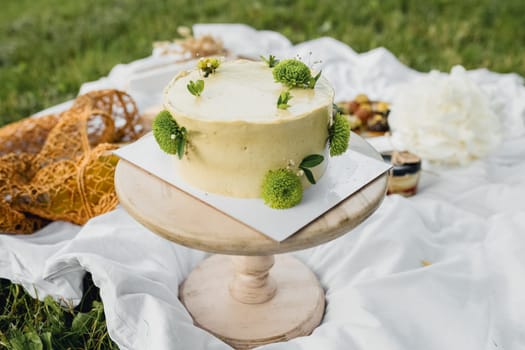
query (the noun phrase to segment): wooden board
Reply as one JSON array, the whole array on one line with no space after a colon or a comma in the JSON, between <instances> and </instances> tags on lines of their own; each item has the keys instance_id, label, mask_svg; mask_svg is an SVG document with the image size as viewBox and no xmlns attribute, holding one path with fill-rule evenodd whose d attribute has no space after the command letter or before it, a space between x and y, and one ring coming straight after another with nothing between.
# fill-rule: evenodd
<instances>
[{"instance_id":1,"label":"wooden board","mask_svg":"<svg viewBox=\"0 0 525 350\"><path fill-rule=\"evenodd\" d=\"M185 246L214 253L240 255L268 255L308 248L332 240L349 231L371 215L380 204L385 196L387 185L387 173L382 175L326 213L284 241L276 242L244 224L237 221L205 203L200 201L126 161L121 160L118 164L115 175L115 186L121 204L135 219L154 232L165 238ZM352 134L350 145L352 149L380 160L380 155L358 135Z\"/></svg>"}]
</instances>

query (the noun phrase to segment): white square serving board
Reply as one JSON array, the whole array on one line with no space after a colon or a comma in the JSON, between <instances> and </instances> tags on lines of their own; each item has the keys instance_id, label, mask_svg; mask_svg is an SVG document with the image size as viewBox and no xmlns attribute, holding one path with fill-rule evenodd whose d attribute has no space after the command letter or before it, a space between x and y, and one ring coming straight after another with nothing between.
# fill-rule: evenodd
<instances>
[{"instance_id":1,"label":"white square serving board","mask_svg":"<svg viewBox=\"0 0 525 350\"><path fill-rule=\"evenodd\" d=\"M277 241L282 241L351 195L389 169L391 165L363 155L350 149L343 155L330 158L328 167L319 181L305 190L301 203L294 207L287 209L273 209L265 205L261 198L249 199L229 197L206 192L190 185L185 182L176 174L173 157L160 150L151 132L133 143L114 151L117 156L141 168L189 194L207 203L228 215L240 221L271 238Z\"/></svg>"}]
</instances>

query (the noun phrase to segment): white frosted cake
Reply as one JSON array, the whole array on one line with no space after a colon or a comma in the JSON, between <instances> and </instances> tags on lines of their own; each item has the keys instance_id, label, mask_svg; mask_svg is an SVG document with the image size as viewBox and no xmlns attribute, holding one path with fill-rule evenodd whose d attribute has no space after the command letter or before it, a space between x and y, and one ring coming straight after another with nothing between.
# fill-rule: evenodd
<instances>
[{"instance_id":1,"label":"white frosted cake","mask_svg":"<svg viewBox=\"0 0 525 350\"><path fill-rule=\"evenodd\" d=\"M272 56L262 62L243 60L223 62L216 58L200 59L195 70L181 72L169 83L164 92L164 109L153 121L152 129L156 140L162 150L179 157L174 157L178 176L188 184L207 192L228 196L244 198L261 197L268 206L277 209L291 208L301 202L304 188L316 183L323 175L327 168L329 157L343 154L347 150L350 133L347 119L333 110L334 92L329 82L318 72L315 76L310 67L296 59L277 60Z\"/></svg>"},{"instance_id":2,"label":"white frosted cake","mask_svg":"<svg viewBox=\"0 0 525 350\"><path fill-rule=\"evenodd\" d=\"M164 93L164 105L179 125L186 128L188 141L184 157L176 162L176 169L187 183L209 192L236 197L260 197L263 178L269 170L297 166L307 156L313 154L325 155L323 163L311 169L316 180L322 176L328 162L327 149L328 130L331 121L334 92L328 81L321 77L313 89L295 88L290 90L292 98L287 109L279 109L276 103L283 89L283 84L276 82L267 63L244 60L222 63L215 73L204 78L200 70L179 73L167 86ZM188 92L187 84L203 78L205 85L201 95L197 97Z\"/></svg>"}]
</instances>

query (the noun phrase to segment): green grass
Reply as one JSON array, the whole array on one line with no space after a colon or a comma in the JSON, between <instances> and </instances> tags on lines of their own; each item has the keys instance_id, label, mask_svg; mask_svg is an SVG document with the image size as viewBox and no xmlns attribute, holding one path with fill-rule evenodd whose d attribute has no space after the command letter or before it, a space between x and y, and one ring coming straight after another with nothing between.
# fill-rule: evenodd
<instances>
[{"instance_id":1,"label":"green grass","mask_svg":"<svg viewBox=\"0 0 525 350\"><path fill-rule=\"evenodd\" d=\"M0 126L30 115L42 109L75 97L81 83L105 76L116 63L128 62L150 55L153 41L170 40L176 37L176 28L181 25L190 26L195 23L246 22L258 29L267 29L281 32L295 43L323 36L331 36L346 43L359 53L382 45L393 52L403 63L422 71L433 69L448 70L457 63L469 68L485 67L498 72L515 72L525 75L525 0L472 0L460 1L378 0L362 1L320 0L243 1L221 0L204 1L184 0L145 1L139 0L104 0L82 1L50 0L12 0L3 2L0 14ZM54 349L110 349L115 347L107 336L98 291L86 280L88 291L79 309L60 309L51 301L39 302L26 295L19 287L0 280L0 348L33 349L29 347L15 347L12 342L33 342L35 349L48 349L49 340Z\"/></svg>"},{"instance_id":2,"label":"green grass","mask_svg":"<svg viewBox=\"0 0 525 350\"><path fill-rule=\"evenodd\" d=\"M83 301L75 308L66 305L62 307L50 297L46 297L43 302L34 299L19 286L0 278L0 349L15 350L54 350L93 349L110 350L119 348L111 340L108 335L105 322L103 306L100 300L98 290L93 284L90 276L86 274Z\"/></svg>"},{"instance_id":3,"label":"green grass","mask_svg":"<svg viewBox=\"0 0 525 350\"><path fill-rule=\"evenodd\" d=\"M176 0L169 1L109 0L79 1L51 0L15 0L3 4L0 19L0 125L25 117L44 108L74 97L82 83L106 75L115 64L134 60L149 55L153 41L174 39L177 26L203 22L239 22L248 23L258 29L269 29L281 32L294 42L298 42L322 36L331 36L344 42L360 52L384 45L406 64L418 70L427 71L431 69L449 70L452 65L462 64L469 68L486 67L497 72L516 72L525 76L525 16L525 2L521 0L480 0L455 1L447 0L421 1L414 0L326 1L311 0L249 1L215 0L210 1Z\"/></svg>"}]
</instances>

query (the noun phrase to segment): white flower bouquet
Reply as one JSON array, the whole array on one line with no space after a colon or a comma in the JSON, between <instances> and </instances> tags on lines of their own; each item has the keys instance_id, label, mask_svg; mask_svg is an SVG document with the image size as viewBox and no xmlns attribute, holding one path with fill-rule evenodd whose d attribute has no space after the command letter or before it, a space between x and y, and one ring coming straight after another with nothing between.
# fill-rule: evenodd
<instances>
[{"instance_id":1,"label":"white flower bouquet","mask_svg":"<svg viewBox=\"0 0 525 350\"><path fill-rule=\"evenodd\" d=\"M431 162L447 164L465 164L473 160L487 155L500 141L500 122L498 116L491 110L489 102L485 94L468 76L464 68L460 66L454 66L450 74L433 71L429 74L417 79L399 90L392 104L389 122L392 132L392 143L398 149L408 150Z\"/></svg>"}]
</instances>

